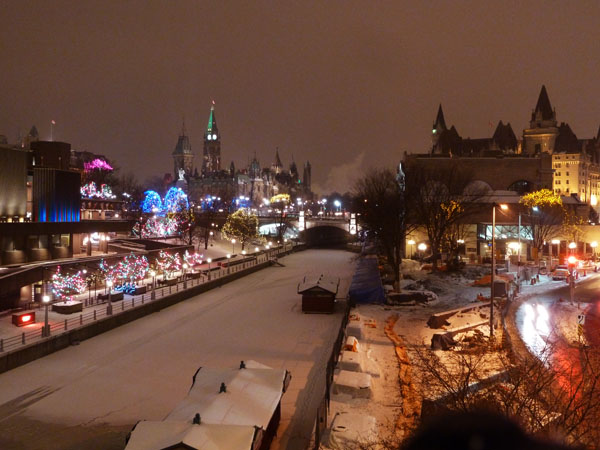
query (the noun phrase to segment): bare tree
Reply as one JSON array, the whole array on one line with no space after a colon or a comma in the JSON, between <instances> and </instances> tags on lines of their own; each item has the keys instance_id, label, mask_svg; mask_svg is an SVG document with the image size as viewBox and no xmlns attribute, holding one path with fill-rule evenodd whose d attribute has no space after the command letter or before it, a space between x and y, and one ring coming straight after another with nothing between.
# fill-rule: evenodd
<instances>
[{"instance_id":1,"label":"bare tree","mask_svg":"<svg viewBox=\"0 0 600 450\"><path fill-rule=\"evenodd\" d=\"M403 219L404 211L404 203L397 182L395 173L389 169L372 169L356 182L353 193L354 197L355 209L359 215L361 226L373 237L378 240L380 246L393 270L398 282L400 267L403 255L404 239L406 232Z\"/></svg>"},{"instance_id":2,"label":"bare tree","mask_svg":"<svg viewBox=\"0 0 600 450\"><path fill-rule=\"evenodd\" d=\"M468 352L452 351L444 353L443 361L434 353L420 347L413 348L414 361L422 377L422 384L428 387L424 404L429 406L430 410L446 410L467 412L481 410L495 411L520 424L527 433L554 438L561 436L565 444L573 444L593 448L600 440L600 373L593 355L588 349L580 349L575 359L567 361L558 359L565 349L558 344L548 344L541 359L530 357L515 363L504 352L489 352L487 347L480 347ZM490 368L494 369L492 377Z\"/></svg>"},{"instance_id":3,"label":"bare tree","mask_svg":"<svg viewBox=\"0 0 600 450\"><path fill-rule=\"evenodd\" d=\"M425 229L430 243L433 261L433 269L437 270L437 262L440 257L444 240L453 226L466 220L477 208L477 200L483 196L484 191L473 184L473 174L459 166L451 162L442 167L432 167L422 164L418 161L414 161L406 167L406 202L407 220L411 223L420 225Z\"/></svg>"}]
</instances>

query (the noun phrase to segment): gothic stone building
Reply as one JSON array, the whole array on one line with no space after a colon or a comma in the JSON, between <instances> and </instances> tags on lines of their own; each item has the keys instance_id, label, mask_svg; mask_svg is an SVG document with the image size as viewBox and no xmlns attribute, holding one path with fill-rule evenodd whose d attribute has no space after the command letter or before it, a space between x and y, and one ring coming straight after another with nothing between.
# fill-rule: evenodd
<instances>
[{"instance_id":1,"label":"gothic stone building","mask_svg":"<svg viewBox=\"0 0 600 450\"><path fill-rule=\"evenodd\" d=\"M432 166L446 165L449 158L472 170L477 179L487 184L492 190L510 190L522 193L545 188L554 190L557 194L576 197L583 202L595 206L600 189L600 129L597 136L589 139L579 139L566 122L558 123L556 119L556 111L552 108L546 88L542 86L536 105L532 112L528 128L524 129L521 140L517 139L510 123L499 122L492 137L475 139L461 137L455 126L447 127L441 104L432 127L432 146L429 154L405 154L405 163L409 165L413 161Z\"/></svg>"},{"instance_id":2,"label":"gothic stone building","mask_svg":"<svg viewBox=\"0 0 600 450\"><path fill-rule=\"evenodd\" d=\"M214 101L211 106L208 123L204 133L202 165L200 171L194 167L194 155L184 125L172 155L174 163L174 169L175 181L179 178L180 169L186 181L178 180L178 186L184 186L192 202L197 202L206 195L217 196L227 202L236 197L243 196L248 197L252 205L257 206L263 204L264 200L280 193L288 193L293 198L300 197L311 198L311 164L307 161L304 166L301 179L295 162L291 163L289 170L284 170L278 151L276 149L275 160L271 166L262 169L256 155L246 168L236 171L233 161L227 171L221 168L221 137L217 124Z\"/></svg>"}]
</instances>

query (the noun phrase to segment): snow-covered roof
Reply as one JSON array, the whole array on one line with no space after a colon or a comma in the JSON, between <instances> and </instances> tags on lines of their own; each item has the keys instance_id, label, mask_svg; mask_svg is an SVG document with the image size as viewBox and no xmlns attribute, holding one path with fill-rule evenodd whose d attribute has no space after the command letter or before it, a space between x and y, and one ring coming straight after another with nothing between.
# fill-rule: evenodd
<instances>
[{"instance_id":1,"label":"snow-covered roof","mask_svg":"<svg viewBox=\"0 0 600 450\"><path fill-rule=\"evenodd\" d=\"M337 294L340 280L335 277L327 277L321 274L320 276L316 277L304 278L302 282L298 286L298 293L302 293L315 288L319 288L333 294Z\"/></svg>"},{"instance_id":2,"label":"snow-covered roof","mask_svg":"<svg viewBox=\"0 0 600 450\"><path fill-rule=\"evenodd\" d=\"M253 426L202 424L192 424L192 422L148 421L141 421L135 427L126 446L126 450L155 450L171 448L178 446L185 446L192 449L252 449L255 438L255 433L262 433Z\"/></svg>"},{"instance_id":3,"label":"snow-covered roof","mask_svg":"<svg viewBox=\"0 0 600 450\"><path fill-rule=\"evenodd\" d=\"M273 369L252 361L247 361L244 368L227 369L211 368L200 368L195 375L193 384L186 398L176 406L174 410L166 417L164 421L176 421L191 422L196 413L200 414L202 423L217 424L230 424L252 426L257 426L266 429L280 401L289 380L289 373L283 369ZM225 384L226 392L220 392L221 383Z\"/></svg>"}]
</instances>

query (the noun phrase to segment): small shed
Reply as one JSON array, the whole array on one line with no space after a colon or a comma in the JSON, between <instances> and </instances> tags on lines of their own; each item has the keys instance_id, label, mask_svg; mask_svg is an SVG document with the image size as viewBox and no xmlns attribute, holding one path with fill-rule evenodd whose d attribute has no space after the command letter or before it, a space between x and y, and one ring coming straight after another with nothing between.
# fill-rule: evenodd
<instances>
[{"instance_id":1,"label":"small shed","mask_svg":"<svg viewBox=\"0 0 600 450\"><path fill-rule=\"evenodd\" d=\"M303 281L298 286L298 293L302 295L302 311L306 313L334 313L334 308L335 298L337 294L340 282L339 278L327 277L322 274L318 277L310 278L304 277Z\"/></svg>"},{"instance_id":2,"label":"small shed","mask_svg":"<svg viewBox=\"0 0 600 450\"><path fill-rule=\"evenodd\" d=\"M165 419L165 422L178 422L191 423L195 415L199 414L201 423L223 425L235 425L261 428L261 436L253 444L255 449L268 450L279 424L282 396L289 384L291 377L290 373L283 369L274 369L253 361L248 361L233 369L199 368L193 378L193 382L187 397L180 402ZM233 447L215 447L226 449Z\"/></svg>"},{"instance_id":3,"label":"small shed","mask_svg":"<svg viewBox=\"0 0 600 450\"><path fill-rule=\"evenodd\" d=\"M179 421L141 421L134 427L129 436L126 446L126 450L156 450L189 449L225 449L258 450L261 440L262 430L258 427L239 425L229 425L198 423Z\"/></svg>"}]
</instances>

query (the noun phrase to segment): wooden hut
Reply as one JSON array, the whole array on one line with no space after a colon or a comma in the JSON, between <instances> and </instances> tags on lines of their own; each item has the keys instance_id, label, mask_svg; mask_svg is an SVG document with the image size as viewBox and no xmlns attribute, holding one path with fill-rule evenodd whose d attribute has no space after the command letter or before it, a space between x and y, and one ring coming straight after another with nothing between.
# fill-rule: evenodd
<instances>
[{"instance_id":1,"label":"wooden hut","mask_svg":"<svg viewBox=\"0 0 600 450\"><path fill-rule=\"evenodd\" d=\"M304 277L303 281L298 286L298 293L302 295L302 311L306 313L334 313L335 298L337 294L340 282L339 278L327 277L321 274L319 277L311 278Z\"/></svg>"}]
</instances>

